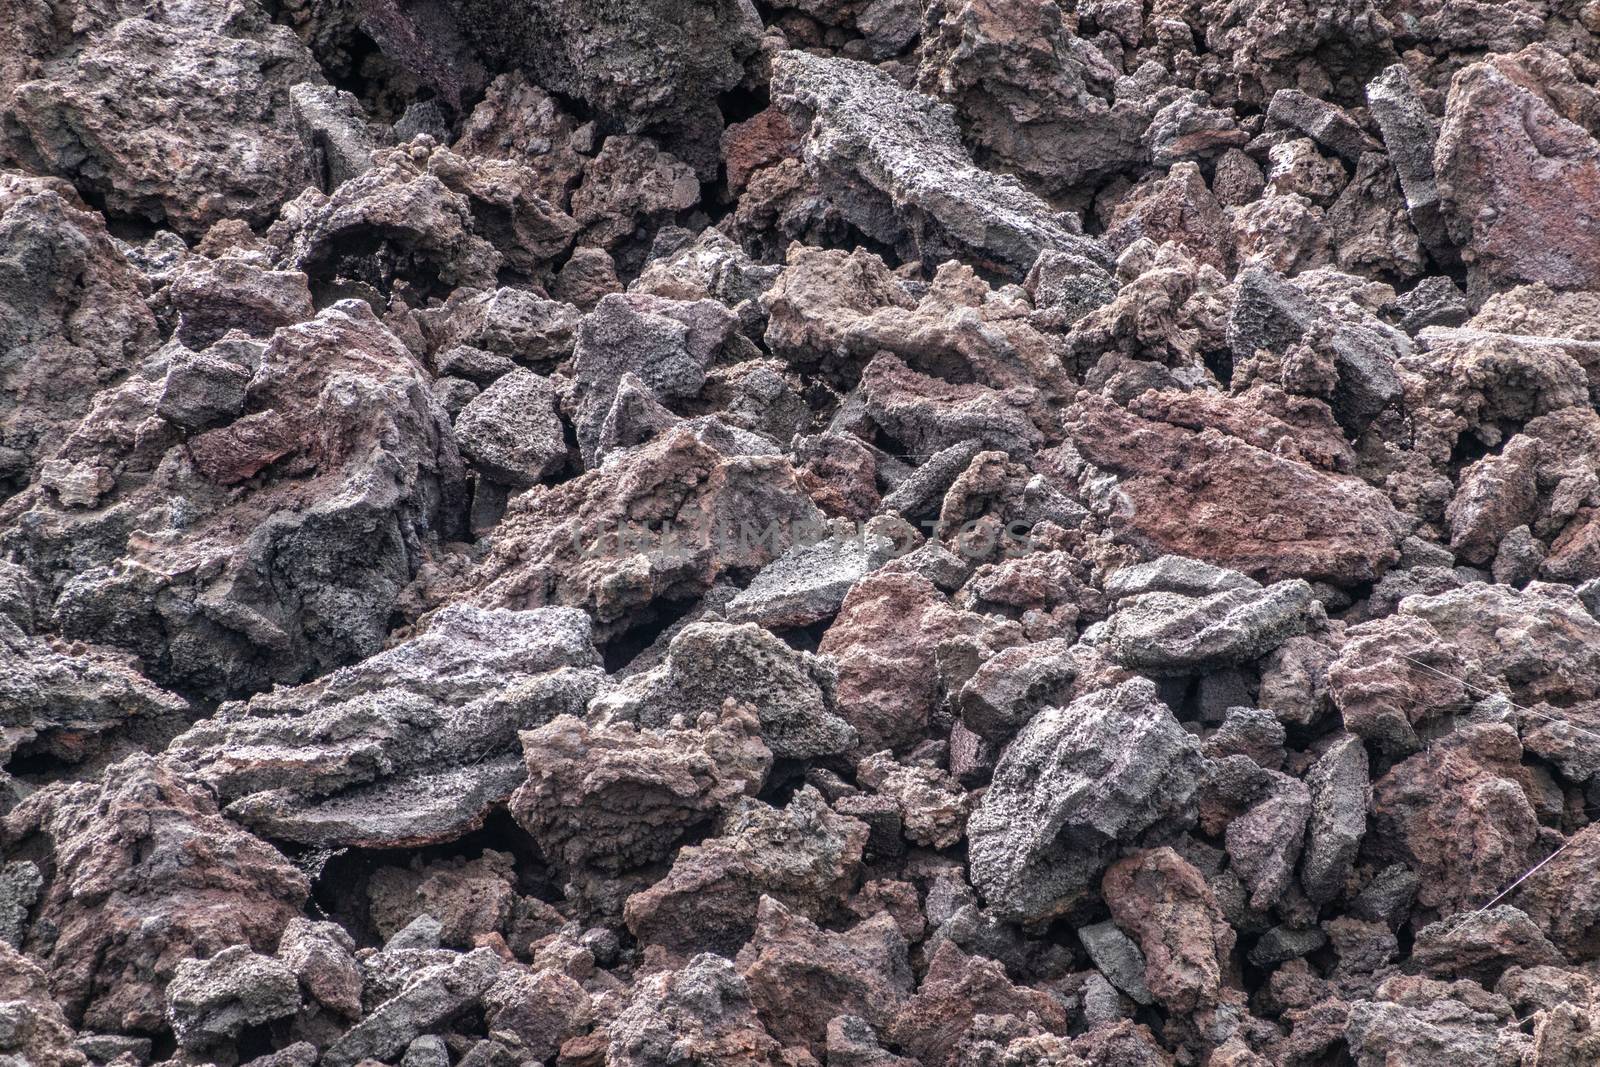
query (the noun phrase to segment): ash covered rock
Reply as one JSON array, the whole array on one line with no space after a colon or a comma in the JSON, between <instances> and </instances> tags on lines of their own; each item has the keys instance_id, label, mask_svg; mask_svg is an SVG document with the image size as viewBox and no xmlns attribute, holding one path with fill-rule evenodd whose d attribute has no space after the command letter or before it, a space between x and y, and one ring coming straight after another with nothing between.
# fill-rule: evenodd
<instances>
[{"instance_id":1,"label":"ash covered rock","mask_svg":"<svg viewBox=\"0 0 1600 1067\"><path fill-rule=\"evenodd\" d=\"M1046 203L1017 183L978 168L964 150L951 110L905 89L866 63L821 58L792 50L774 59L773 99L800 134L805 165L850 222L872 239L901 249L906 258L934 262L966 254L999 273L1020 278L1045 249L1071 250L1107 262L1097 245L1064 223Z\"/></svg>"},{"instance_id":2,"label":"ash covered rock","mask_svg":"<svg viewBox=\"0 0 1600 1067\"><path fill-rule=\"evenodd\" d=\"M305 686L281 689L225 708L172 743L169 754L217 792L232 816L267 836L322 847L343 845L390 846L454 839L479 825L490 808L505 799L524 777L516 732L582 709L603 684L588 618L573 609L551 608L522 612L478 609L463 605L441 611L424 634Z\"/></svg>"}]
</instances>

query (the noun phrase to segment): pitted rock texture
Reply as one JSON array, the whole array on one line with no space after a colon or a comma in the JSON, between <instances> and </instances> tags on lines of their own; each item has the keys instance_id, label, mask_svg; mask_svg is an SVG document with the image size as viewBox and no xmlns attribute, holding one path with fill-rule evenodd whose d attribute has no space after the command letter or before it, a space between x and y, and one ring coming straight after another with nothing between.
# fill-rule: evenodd
<instances>
[{"instance_id":1,"label":"pitted rock texture","mask_svg":"<svg viewBox=\"0 0 1600 1067\"><path fill-rule=\"evenodd\" d=\"M0 0L0 1067L1591 1067L1600 1053L1600 265L1600 3L1567 0L349 0Z\"/></svg>"}]
</instances>

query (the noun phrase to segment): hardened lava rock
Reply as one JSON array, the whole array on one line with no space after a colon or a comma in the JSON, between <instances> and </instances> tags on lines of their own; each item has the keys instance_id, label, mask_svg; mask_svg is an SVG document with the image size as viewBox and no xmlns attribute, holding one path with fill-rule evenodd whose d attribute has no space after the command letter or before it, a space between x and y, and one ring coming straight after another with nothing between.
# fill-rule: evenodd
<instances>
[{"instance_id":1,"label":"hardened lava rock","mask_svg":"<svg viewBox=\"0 0 1600 1067\"><path fill-rule=\"evenodd\" d=\"M0 1067L1312 1067L1588 1067L1600 1055L1600 359L1600 4L1575 0L635 0L0 0Z\"/></svg>"}]
</instances>

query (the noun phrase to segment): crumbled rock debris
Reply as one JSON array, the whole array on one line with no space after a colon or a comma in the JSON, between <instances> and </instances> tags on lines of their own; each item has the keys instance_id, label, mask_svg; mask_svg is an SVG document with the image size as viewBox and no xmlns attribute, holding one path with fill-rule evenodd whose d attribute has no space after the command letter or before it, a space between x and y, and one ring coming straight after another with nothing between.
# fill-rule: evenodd
<instances>
[{"instance_id":1,"label":"crumbled rock debris","mask_svg":"<svg viewBox=\"0 0 1600 1067\"><path fill-rule=\"evenodd\" d=\"M1064 0L193 0L165 4L0 1L0 1067L1334 1067L1577 1067L1600 1062L1600 3L1577 0Z\"/></svg>"}]
</instances>

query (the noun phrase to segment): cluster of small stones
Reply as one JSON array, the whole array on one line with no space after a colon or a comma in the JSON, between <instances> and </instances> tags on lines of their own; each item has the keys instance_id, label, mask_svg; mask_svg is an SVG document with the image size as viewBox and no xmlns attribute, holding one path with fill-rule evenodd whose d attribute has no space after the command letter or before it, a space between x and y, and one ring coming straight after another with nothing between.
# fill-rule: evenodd
<instances>
[{"instance_id":1,"label":"cluster of small stones","mask_svg":"<svg viewBox=\"0 0 1600 1067\"><path fill-rule=\"evenodd\" d=\"M0 0L0 1067L1589 1067L1600 1059L1600 266L1600 0Z\"/></svg>"}]
</instances>

